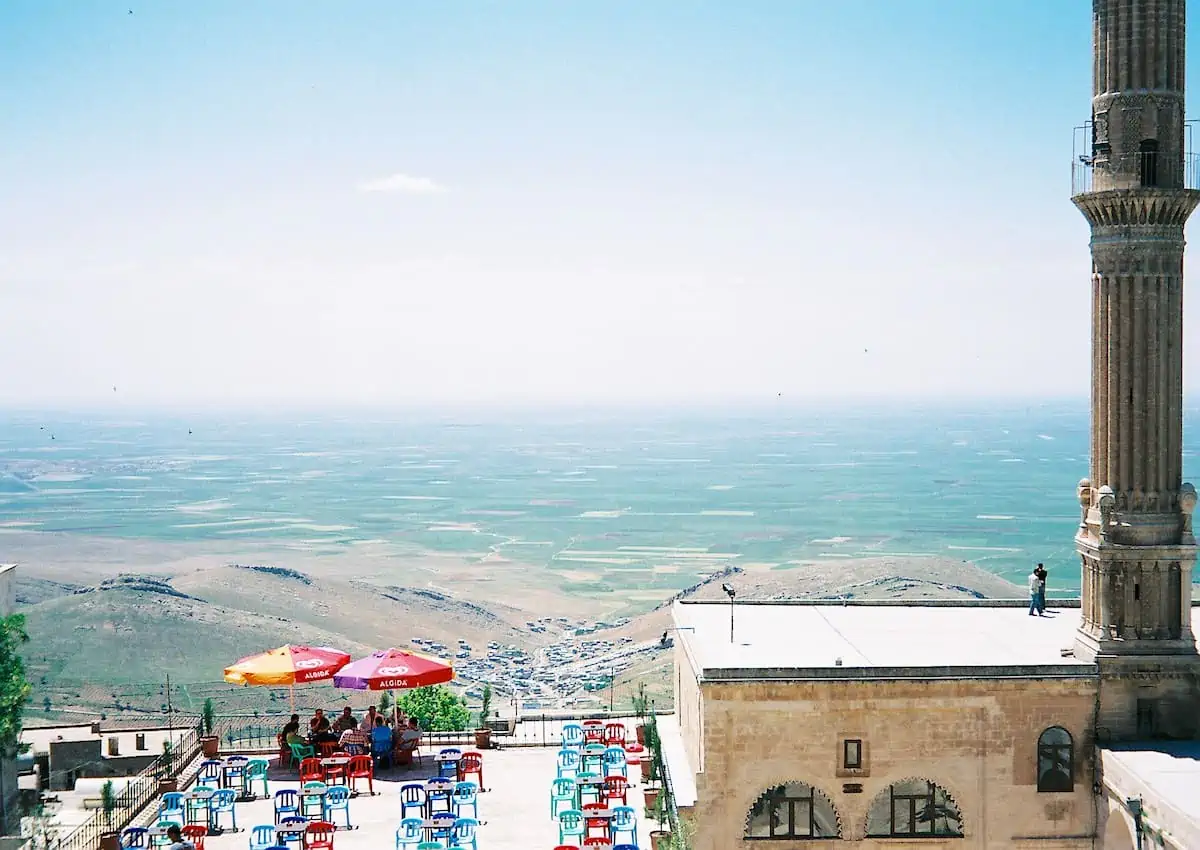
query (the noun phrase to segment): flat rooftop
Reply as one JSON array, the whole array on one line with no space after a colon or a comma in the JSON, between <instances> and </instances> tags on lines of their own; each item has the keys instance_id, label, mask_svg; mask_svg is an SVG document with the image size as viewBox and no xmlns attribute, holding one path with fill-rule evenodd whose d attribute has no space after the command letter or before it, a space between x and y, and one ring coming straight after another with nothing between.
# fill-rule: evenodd
<instances>
[{"instance_id":1,"label":"flat rooftop","mask_svg":"<svg viewBox=\"0 0 1200 850\"><path fill-rule=\"evenodd\" d=\"M1062 652L1072 647L1080 616L1078 607L1051 608L1045 617L1029 617L1027 603L965 604L854 604L777 601L773 602L738 602L733 606L734 634L730 641L730 604L718 602L676 602L673 607L677 638L703 679L711 681L744 679L983 678L1043 676L1054 677L1092 677L1097 668Z\"/></svg>"},{"instance_id":2,"label":"flat rooftop","mask_svg":"<svg viewBox=\"0 0 1200 850\"><path fill-rule=\"evenodd\" d=\"M1156 829L1166 831L1179 847L1200 847L1200 741L1182 742L1149 742L1138 744L1101 746L1100 753L1104 783L1123 799L1137 798L1143 801L1147 817Z\"/></svg>"}]
</instances>

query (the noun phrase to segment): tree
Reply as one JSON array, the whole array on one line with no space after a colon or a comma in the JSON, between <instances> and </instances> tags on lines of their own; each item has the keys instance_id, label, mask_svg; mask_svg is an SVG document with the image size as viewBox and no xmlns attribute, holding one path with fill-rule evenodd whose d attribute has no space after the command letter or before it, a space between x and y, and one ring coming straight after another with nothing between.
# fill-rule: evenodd
<instances>
[{"instance_id":1,"label":"tree","mask_svg":"<svg viewBox=\"0 0 1200 850\"><path fill-rule=\"evenodd\" d=\"M52 703L51 699L49 696L45 696L42 701L43 709L45 713L51 713Z\"/></svg>"},{"instance_id":2,"label":"tree","mask_svg":"<svg viewBox=\"0 0 1200 850\"><path fill-rule=\"evenodd\" d=\"M111 779L102 784L100 796L102 810L104 814L106 824L111 826L113 813L116 807L116 797L113 782Z\"/></svg>"},{"instance_id":3,"label":"tree","mask_svg":"<svg viewBox=\"0 0 1200 850\"><path fill-rule=\"evenodd\" d=\"M29 640L23 615L15 614L0 619L0 760L14 758L21 750L20 738L24 708L31 691L31 686L26 678L23 660L18 649ZM8 827L7 792L3 785L3 772L0 770L0 832Z\"/></svg>"},{"instance_id":4,"label":"tree","mask_svg":"<svg viewBox=\"0 0 1200 850\"><path fill-rule=\"evenodd\" d=\"M205 735L212 736L215 720L215 715L213 702L211 698L206 698L203 704L202 711L202 721Z\"/></svg>"},{"instance_id":5,"label":"tree","mask_svg":"<svg viewBox=\"0 0 1200 850\"><path fill-rule=\"evenodd\" d=\"M456 696L444 686L438 685L406 691L398 700L397 704L408 716L417 718L422 728L428 731L460 731L466 729L471 719L470 714L463 699Z\"/></svg>"},{"instance_id":6,"label":"tree","mask_svg":"<svg viewBox=\"0 0 1200 850\"><path fill-rule=\"evenodd\" d=\"M385 691L381 693L378 704L378 709L380 714L386 714L391 709L392 703L392 698L390 692Z\"/></svg>"},{"instance_id":7,"label":"tree","mask_svg":"<svg viewBox=\"0 0 1200 850\"><path fill-rule=\"evenodd\" d=\"M482 693L482 703L479 718L478 728L482 729L487 727L490 711L492 692L490 684L485 684Z\"/></svg>"}]
</instances>

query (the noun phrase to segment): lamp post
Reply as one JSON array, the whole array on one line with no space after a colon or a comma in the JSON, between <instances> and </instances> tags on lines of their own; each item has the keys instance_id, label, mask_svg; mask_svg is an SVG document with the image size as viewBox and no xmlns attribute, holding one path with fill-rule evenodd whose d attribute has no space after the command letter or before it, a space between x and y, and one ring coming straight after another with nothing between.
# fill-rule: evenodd
<instances>
[{"instance_id":1,"label":"lamp post","mask_svg":"<svg viewBox=\"0 0 1200 850\"><path fill-rule=\"evenodd\" d=\"M728 595L730 603L730 639L731 645L734 641L734 602L736 594L736 590L727 582L722 585L722 590Z\"/></svg>"}]
</instances>

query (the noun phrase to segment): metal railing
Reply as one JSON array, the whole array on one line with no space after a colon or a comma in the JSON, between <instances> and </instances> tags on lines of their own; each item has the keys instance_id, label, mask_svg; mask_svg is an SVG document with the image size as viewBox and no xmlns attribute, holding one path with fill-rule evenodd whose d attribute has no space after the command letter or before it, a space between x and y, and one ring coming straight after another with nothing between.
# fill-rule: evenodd
<instances>
[{"instance_id":1,"label":"metal railing","mask_svg":"<svg viewBox=\"0 0 1200 850\"><path fill-rule=\"evenodd\" d=\"M99 810L54 845L59 850L97 850L102 833L119 832L131 823L145 807L157 798L160 780L178 778L182 772L200 753L200 726L186 729L177 744L161 755L151 764L130 780L127 786L115 798L115 805L111 813Z\"/></svg>"},{"instance_id":2,"label":"metal railing","mask_svg":"<svg viewBox=\"0 0 1200 850\"><path fill-rule=\"evenodd\" d=\"M1200 154L1188 152L1178 159L1164 152L1148 151L1114 156L1099 154L1079 157L1072 162L1071 195L1118 189L1152 188L1171 189L1200 189Z\"/></svg>"}]
</instances>

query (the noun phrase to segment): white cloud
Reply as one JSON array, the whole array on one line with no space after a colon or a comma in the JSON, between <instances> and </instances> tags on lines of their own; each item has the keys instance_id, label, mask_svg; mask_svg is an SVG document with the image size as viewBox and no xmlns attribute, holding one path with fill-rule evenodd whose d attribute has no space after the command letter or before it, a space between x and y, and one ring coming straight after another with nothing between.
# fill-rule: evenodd
<instances>
[{"instance_id":1,"label":"white cloud","mask_svg":"<svg viewBox=\"0 0 1200 850\"><path fill-rule=\"evenodd\" d=\"M369 180L358 185L361 192L377 192L396 193L416 195L427 195L444 193L448 189L430 178L413 176L400 173L396 173L385 177Z\"/></svg>"}]
</instances>

